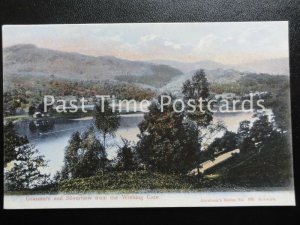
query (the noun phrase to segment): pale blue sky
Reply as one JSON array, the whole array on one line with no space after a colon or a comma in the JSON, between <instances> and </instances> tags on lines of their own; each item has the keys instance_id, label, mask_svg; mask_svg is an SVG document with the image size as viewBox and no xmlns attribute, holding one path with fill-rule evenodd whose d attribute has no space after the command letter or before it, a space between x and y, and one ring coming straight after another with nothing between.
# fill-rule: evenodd
<instances>
[{"instance_id":1,"label":"pale blue sky","mask_svg":"<svg viewBox=\"0 0 300 225\"><path fill-rule=\"evenodd\" d=\"M111 55L132 60L154 60L158 59L188 61L211 60L227 64L243 63L258 60L283 57L288 57L288 22L233 22L231 23L159 23L153 24L149 23L137 24L96 24L74 25L9 25L3 26L3 46L6 47L17 44L24 43L34 44L40 47L72 52L76 52L94 56L107 55Z\"/></svg>"}]
</instances>

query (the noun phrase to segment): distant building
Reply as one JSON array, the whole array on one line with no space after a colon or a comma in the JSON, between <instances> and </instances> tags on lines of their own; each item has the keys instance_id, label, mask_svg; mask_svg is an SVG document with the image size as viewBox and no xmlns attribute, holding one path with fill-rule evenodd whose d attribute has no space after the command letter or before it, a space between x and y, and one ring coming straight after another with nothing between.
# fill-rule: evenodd
<instances>
[{"instance_id":1,"label":"distant building","mask_svg":"<svg viewBox=\"0 0 300 225\"><path fill-rule=\"evenodd\" d=\"M33 115L34 118L40 118L44 117L48 117L51 116L47 113L35 112Z\"/></svg>"},{"instance_id":2,"label":"distant building","mask_svg":"<svg viewBox=\"0 0 300 225\"><path fill-rule=\"evenodd\" d=\"M41 118L42 117L42 113L40 112L35 112L33 115L34 118Z\"/></svg>"}]
</instances>

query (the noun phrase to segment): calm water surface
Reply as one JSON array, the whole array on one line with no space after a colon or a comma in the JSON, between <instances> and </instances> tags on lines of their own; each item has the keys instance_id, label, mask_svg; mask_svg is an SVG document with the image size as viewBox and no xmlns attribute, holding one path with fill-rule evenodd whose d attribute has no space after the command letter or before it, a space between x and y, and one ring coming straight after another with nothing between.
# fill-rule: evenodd
<instances>
[{"instance_id":1,"label":"calm water surface","mask_svg":"<svg viewBox=\"0 0 300 225\"><path fill-rule=\"evenodd\" d=\"M53 175L55 172L60 170L63 165L64 152L65 148L68 144L69 138L74 131L78 131L82 132L93 124L93 120L90 118L84 118L86 119L66 120L68 119L56 121L54 127L51 131L44 133L37 133L33 134L29 129L28 122L24 122L16 124L17 132L22 135L27 135L31 143L33 143L43 156L44 155L46 160L49 160L48 167L44 170ZM137 135L139 132L138 125L143 119L143 114L130 114L121 116L120 128L117 130L115 138L109 138L108 142L108 148L107 150L108 158L113 159L116 155L117 147L115 144L121 144L121 137L134 142L138 141ZM239 123L244 120L254 121L253 114L252 112L241 112L237 113L214 113L214 121L223 121L229 131L236 132L239 126ZM272 115L271 110L267 110L266 114ZM114 144L115 147L109 146Z\"/></svg>"}]
</instances>

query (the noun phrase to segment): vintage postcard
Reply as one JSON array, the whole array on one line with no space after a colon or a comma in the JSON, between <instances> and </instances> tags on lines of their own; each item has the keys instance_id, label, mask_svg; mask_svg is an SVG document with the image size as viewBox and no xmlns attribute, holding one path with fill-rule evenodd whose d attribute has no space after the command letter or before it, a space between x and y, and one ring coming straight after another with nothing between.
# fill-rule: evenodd
<instances>
[{"instance_id":1,"label":"vintage postcard","mask_svg":"<svg viewBox=\"0 0 300 225\"><path fill-rule=\"evenodd\" d=\"M162 23L33 25L3 25L3 71L4 209L55 208L163 207L240 206L285 206L295 205L291 133L288 21L270 22Z\"/></svg>"}]
</instances>

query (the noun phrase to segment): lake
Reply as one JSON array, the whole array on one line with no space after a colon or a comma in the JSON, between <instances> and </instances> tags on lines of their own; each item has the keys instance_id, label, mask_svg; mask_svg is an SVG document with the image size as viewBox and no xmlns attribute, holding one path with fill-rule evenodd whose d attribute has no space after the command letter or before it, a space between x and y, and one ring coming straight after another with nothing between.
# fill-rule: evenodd
<instances>
[{"instance_id":1,"label":"lake","mask_svg":"<svg viewBox=\"0 0 300 225\"><path fill-rule=\"evenodd\" d=\"M65 148L68 144L69 138L74 131L78 131L82 132L94 123L93 122L92 118L84 118L80 119L65 119L56 121L52 130L48 132L40 133L38 132L32 133L29 128L29 122L20 122L16 124L17 132L21 135L26 135L32 144L34 144L43 156L44 155L46 160L49 160L48 166L44 171L53 174L57 171L60 170L63 165L64 153ZM121 144L121 137L136 143L138 140L137 134L139 133L138 125L143 119L144 114L127 114L121 116L120 126L114 138L109 138L107 142L108 146L107 153L109 159L116 157L117 147L114 143ZM253 114L252 112L237 112L233 113L214 113L214 121L223 121L229 131L236 132L239 126L239 123L244 120L254 121ZM272 115L272 110L266 110L266 115ZM112 146L113 142L115 146Z\"/></svg>"}]
</instances>

